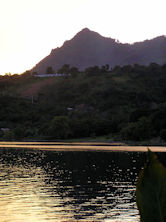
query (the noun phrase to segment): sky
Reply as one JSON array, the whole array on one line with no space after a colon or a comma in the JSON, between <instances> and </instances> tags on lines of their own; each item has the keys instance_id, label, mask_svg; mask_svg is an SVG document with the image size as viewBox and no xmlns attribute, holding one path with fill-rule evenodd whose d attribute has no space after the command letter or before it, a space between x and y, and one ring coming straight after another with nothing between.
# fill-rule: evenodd
<instances>
[{"instance_id":1,"label":"sky","mask_svg":"<svg viewBox=\"0 0 166 222\"><path fill-rule=\"evenodd\" d=\"M166 25L165 27L166 15L165 11L166 5L166 0L0 0L0 74L11 73L18 73L19 74L34 67L38 62L49 54L53 48L60 47L65 41L70 39L77 33L86 27L106 37L110 37L118 40L123 43L131 43L147 39L151 39L158 36L166 35Z\"/></svg>"}]
</instances>

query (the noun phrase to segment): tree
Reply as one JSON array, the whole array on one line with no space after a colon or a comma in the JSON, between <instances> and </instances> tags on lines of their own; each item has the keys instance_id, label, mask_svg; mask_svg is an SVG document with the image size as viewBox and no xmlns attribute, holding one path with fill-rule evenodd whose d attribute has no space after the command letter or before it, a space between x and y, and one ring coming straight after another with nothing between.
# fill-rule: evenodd
<instances>
[{"instance_id":1,"label":"tree","mask_svg":"<svg viewBox=\"0 0 166 222\"><path fill-rule=\"evenodd\" d=\"M97 66L92 66L94 67L89 67L85 69L85 73L88 75L97 75L101 73L101 71L99 67Z\"/></svg>"},{"instance_id":2,"label":"tree","mask_svg":"<svg viewBox=\"0 0 166 222\"><path fill-rule=\"evenodd\" d=\"M78 68L76 67L71 67L70 70L70 74L75 77L75 75L76 77L79 72Z\"/></svg>"},{"instance_id":3,"label":"tree","mask_svg":"<svg viewBox=\"0 0 166 222\"><path fill-rule=\"evenodd\" d=\"M70 128L70 124L69 124L70 122L68 117L66 116L57 116L53 118L50 123L49 126L47 133L51 138L60 139L65 139L69 137L67 136L69 136L71 132Z\"/></svg>"},{"instance_id":4,"label":"tree","mask_svg":"<svg viewBox=\"0 0 166 222\"><path fill-rule=\"evenodd\" d=\"M153 135L154 132L151 126L150 122L147 117L143 117L138 120L140 121L130 123L125 127L121 130L121 135L125 140L140 141L146 139L150 139Z\"/></svg>"},{"instance_id":5,"label":"tree","mask_svg":"<svg viewBox=\"0 0 166 222\"><path fill-rule=\"evenodd\" d=\"M58 73L65 74L70 74L70 65L68 64L64 64L58 71Z\"/></svg>"},{"instance_id":6,"label":"tree","mask_svg":"<svg viewBox=\"0 0 166 222\"><path fill-rule=\"evenodd\" d=\"M47 74L53 74L54 72L53 68L50 66L48 68L47 66L46 73Z\"/></svg>"},{"instance_id":7,"label":"tree","mask_svg":"<svg viewBox=\"0 0 166 222\"><path fill-rule=\"evenodd\" d=\"M107 64L101 67L101 72L103 73L107 73L109 70L109 65Z\"/></svg>"}]
</instances>

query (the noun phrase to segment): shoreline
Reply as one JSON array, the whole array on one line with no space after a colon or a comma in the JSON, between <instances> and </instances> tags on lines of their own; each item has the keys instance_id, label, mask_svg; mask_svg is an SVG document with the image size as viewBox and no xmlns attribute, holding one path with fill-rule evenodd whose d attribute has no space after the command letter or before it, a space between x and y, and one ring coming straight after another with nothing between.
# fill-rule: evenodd
<instances>
[{"instance_id":1,"label":"shoreline","mask_svg":"<svg viewBox=\"0 0 166 222\"><path fill-rule=\"evenodd\" d=\"M120 143L103 143L89 142L91 143L85 142L79 142L81 143L75 142L68 142L70 143L64 142L0 142L0 148L4 148L27 149L46 150L47 151L100 151L108 152L115 151L119 151L126 152L124 151L131 152L147 152L149 148L152 152L166 152L166 146L138 146L132 145L132 146Z\"/></svg>"}]
</instances>

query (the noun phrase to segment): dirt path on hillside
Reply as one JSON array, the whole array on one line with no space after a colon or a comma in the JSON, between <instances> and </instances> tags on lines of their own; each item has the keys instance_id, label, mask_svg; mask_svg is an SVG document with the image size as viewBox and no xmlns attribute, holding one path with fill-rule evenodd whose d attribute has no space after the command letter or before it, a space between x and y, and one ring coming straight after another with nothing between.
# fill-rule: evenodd
<instances>
[{"instance_id":1,"label":"dirt path on hillside","mask_svg":"<svg viewBox=\"0 0 166 222\"><path fill-rule=\"evenodd\" d=\"M26 98L31 98L33 96L34 98L37 97L39 92L41 88L47 85L48 86L53 84L54 82L55 84L55 79L51 78L47 79L43 80L43 78L41 81L32 83L26 86L25 88L21 89L19 93L21 97Z\"/></svg>"}]
</instances>

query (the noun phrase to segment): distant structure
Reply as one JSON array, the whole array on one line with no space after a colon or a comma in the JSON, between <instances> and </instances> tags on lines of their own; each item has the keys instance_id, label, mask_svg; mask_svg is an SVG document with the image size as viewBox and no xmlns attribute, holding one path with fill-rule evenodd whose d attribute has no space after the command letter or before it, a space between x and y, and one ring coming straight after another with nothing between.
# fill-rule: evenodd
<instances>
[{"instance_id":1,"label":"distant structure","mask_svg":"<svg viewBox=\"0 0 166 222\"><path fill-rule=\"evenodd\" d=\"M8 128L0 128L1 131L6 132L11 130Z\"/></svg>"},{"instance_id":2,"label":"distant structure","mask_svg":"<svg viewBox=\"0 0 166 222\"><path fill-rule=\"evenodd\" d=\"M64 74L57 73L53 74L35 74L34 77L41 78L46 77L44 78L51 77L58 77L65 76L69 76L72 74Z\"/></svg>"}]
</instances>

